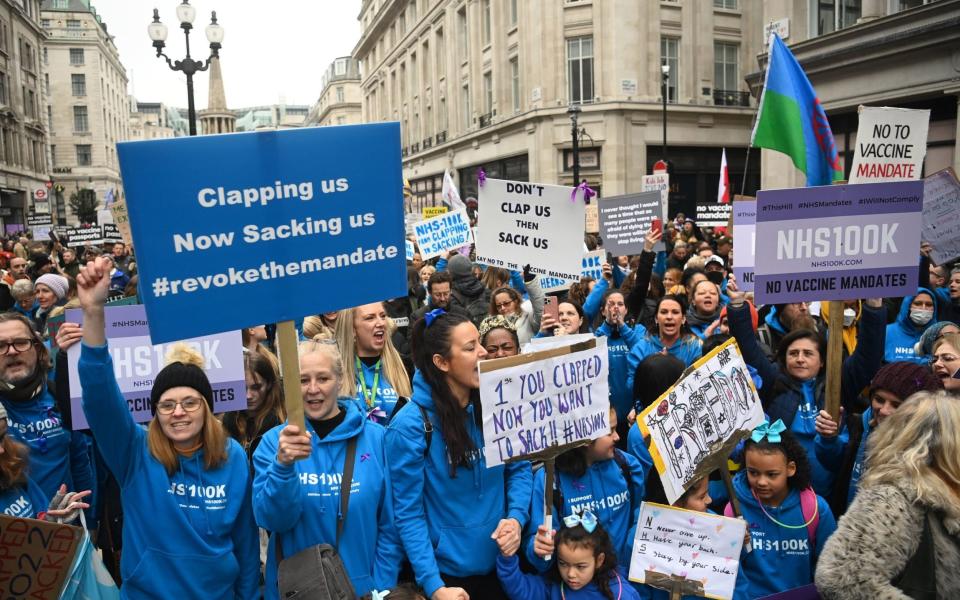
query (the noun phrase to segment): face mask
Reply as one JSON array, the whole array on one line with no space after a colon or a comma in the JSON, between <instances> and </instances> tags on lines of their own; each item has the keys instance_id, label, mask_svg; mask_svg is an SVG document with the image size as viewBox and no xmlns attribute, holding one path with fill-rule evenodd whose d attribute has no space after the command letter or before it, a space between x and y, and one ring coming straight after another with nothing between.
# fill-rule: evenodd
<instances>
[{"instance_id":1,"label":"face mask","mask_svg":"<svg viewBox=\"0 0 960 600\"><path fill-rule=\"evenodd\" d=\"M924 325L931 321L933 317L933 311L923 310L911 310L909 314L911 321L917 325Z\"/></svg>"},{"instance_id":2,"label":"face mask","mask_svg":"<svg viewBox=\"0 0 960 600\"><path fill-rule=\"evenodd\" d=\"M721 271L711 271L706 273L706 276L708 280L717 285L721 285L725 274Z\"/></svg>"},{"instance_id":3,"label":"face mask","mask_svg":"<svg viewBox=\"0 0 960 600\"><path fill-rule=\"evenodd\" d=\"M854 309L848 308L844 310L843 317L843 326L848 327L853 324L856 317L856 313Z\"/></svg>"}]
</instances>

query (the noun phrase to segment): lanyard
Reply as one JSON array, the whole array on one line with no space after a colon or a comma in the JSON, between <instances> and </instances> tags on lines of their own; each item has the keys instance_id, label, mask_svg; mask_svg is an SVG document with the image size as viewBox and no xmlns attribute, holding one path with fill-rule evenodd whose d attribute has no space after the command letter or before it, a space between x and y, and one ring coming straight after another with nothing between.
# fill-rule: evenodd
<instances>
[{"instance_id":1,"label":"lanyard","mask_svg":"<svg viewBox=\"0 0 960 600\"><path fill-rule=\"evenodd\" d=\"M365 380L365 376L360 358L356 356L355 361L358 379L361 390L368 408L374 408L376 401L376 397L378 390L380 371L382 359L377 361L375 365L375 371L372 388L368 390Z\"/></svg>"}]
</instances>

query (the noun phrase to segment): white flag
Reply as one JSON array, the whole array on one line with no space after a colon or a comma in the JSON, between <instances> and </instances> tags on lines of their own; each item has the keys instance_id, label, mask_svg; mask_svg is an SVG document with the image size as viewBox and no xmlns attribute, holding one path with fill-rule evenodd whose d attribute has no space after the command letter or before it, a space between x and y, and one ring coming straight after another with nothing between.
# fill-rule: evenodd
<instances>
[{"instance_id":1,"label":"white flag","mask_svg":"<svg viewBox=\"0 0 960 600\"><path fill-rule=\"evenodd\" d=\"M722 155L722 160L720 173L718 191L717 202L721 204L726 204L730 202L730 195L729 176L726 156L724 147Z\"/></svg>"},{"instance_id":2,"label":"white flag","mask_svg":"<svg viewBox=\"0 0 960 600\"><path fill-rule=\"evenodd\" d=\"M458 191L454 183L449 170L445 170L442 187L441 197L443 202L453 211L466 208L461 199Z\"/></svg>"}]
</instances>

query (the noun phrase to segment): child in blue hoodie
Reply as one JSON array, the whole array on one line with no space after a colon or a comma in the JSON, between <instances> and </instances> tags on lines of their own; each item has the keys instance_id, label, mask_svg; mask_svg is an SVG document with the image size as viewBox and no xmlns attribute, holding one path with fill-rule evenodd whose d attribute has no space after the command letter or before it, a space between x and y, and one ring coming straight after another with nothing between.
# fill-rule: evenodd
<instances>
[{"instance_id":1,"label":"child in blue hoodie","mask_svg":"<svg viewBox=\"0 0 960 600\"><path fill-rule=\"evenodd\" d=\"M108 296L110 262L100 257L83 267L78 278L78 293L84 313L83 340L78 370L84 412L106 464L119 482L124 510L121 597L244 600L258 598L259 562L258 535L252 512L249 469L244 449L227 435L213 413L213 389L201 366L203 359L188 347L180 346L169 364L155 376L150 400L156 416L145 430L135 422L116 382L114 366L106 344L104 305Z\"/></svg>"},{"instance_id":2,"label":"child in blue hoodie","mask_svg":"<svg viewBox=\"0 0 960 600\"><path fill-rule=\"evenodd\" d=\"M587 508L580 514L573 514L566 517L556 539L557 562L549 576L524 574L520 570L516 549L504 544L500 546L501 551L497 559L497 573L509 600L639 600L639 595L620 573L617 556L610 538L598 521L597 517Z\"/></svg>"},{"instance_id":3,"label":"child in blue hoodie","mask_svg":"<svg viewBox=\"0 0 960 600\"><path fill-rule=\"evenodd\" d=\"M279 539L283 557L289 557L304 549L323 543L336 546L357 594L362 595L375 588L385 589L395 584L403 555L394 525L389 479L383 448L383 427L366 419L358 403L349 398L338 400L337 394L343 375L343 363L335 342L323 340L300 343L300 375L307 432L301 432L297 426L286 424L275 427L265 434L254 455L255 476L253 487L254 512L258 525L272 533L268 550L264 590L267 600L277 599L277 544ZM349 484L342 480L350 439L356 439L353 473ZM350 494L346 515L339 516L341 485L349 485Z\"/></svg>"},{"instance_id":4,"label":"child in blue hoodie","mask_svg":"<svg viewBox=\"0 0 960 600\"><path fill-rule=\"evenodd\" d=\"M744 456L745 468L734 477L734 490L740 503L743 517L748 523L751 551L741 558L741 571L747 576L751 598L758 598L812 583L817 559L827 539L836 530L836 522L827 502L812 491L810 468L805 450L788 431L782 421L778 420L771 424L766 421L756 429L745 444Z\"/></svg>"},{"instance_id":5,"label":"child in blue hoodie","mask_svg":"<svg viewBox=\"0 0 960 600\"><path fill-rule=\"evenodd\" d=\"M618 556L630 557L640 505L644 496L644 482L647 469L633 456L614 447L619 440L616 412L612 407L610 412L611 434L596 439L588 445L569 450L556 458L555 486L552 495L554 515L575 514L587 509L595 514L608 532ZM542 500L544 496L545 472L542 468L534 476L533 498L531 514L524 541L525 556L531 564L541 572L547 571L552 563L545 560L547 556L554 558L553 531L549 531L543 524Z\"/></svg>"},{"instance_id":6,"label":"child in blue hoodie","mask_svg":"<svg viewBox=\"0 0 960 600\"><path fill-rule=\"evenodd\" d=\"M465 591L473 598L494 599L505 598L495 573L498 544L508 542L520 548L522 528L527 522L531 499L532 474L527 461L487 468L482 451L483 441L479 409L479 361L487 355L475 326L467 317L434 309L413 326L412 343L417 370L411 402L402 407L389 424L385 438L397 528L417 580L431 600L454 600Z\"/></svg>"}]
</instances>

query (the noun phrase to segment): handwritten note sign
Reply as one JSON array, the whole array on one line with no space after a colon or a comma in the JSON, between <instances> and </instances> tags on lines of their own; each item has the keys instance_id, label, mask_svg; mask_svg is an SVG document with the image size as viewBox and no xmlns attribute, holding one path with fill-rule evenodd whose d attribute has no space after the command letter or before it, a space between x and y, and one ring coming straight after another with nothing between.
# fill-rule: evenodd
<instances>
[{"instance_id":1,"label":"handwritten note sign","mask_svg":"<svg viewBox=\"0 0 960 600\"><path fill-rule=\"evenodd\" d=\"M662 214L664 219L668 216L669 194L669 173L657 173L650 175L643 175L641 191L645 192L652 191L659 191L661 194L661 200Z\"/></svg>"},{"instance_id":2,"label":"handwritten note sign","mask_svg":"<svg viewBox=\"0 0 960 600\"><path fill-rule=\"evenodd\" d=\"M509 460L546 454L555 449L598 438L610 433L608 386L608 359L606 337L598 337L583 343L501 359L480 362L480 387L483 416L484 454L488 468L503 464Z\"/></svg>"},{"instance_id":3,"label":"handwritten note sign","mask_svg":"<svg viewBox=\"0 0 960 600\"><path fill-rule=\"evenodd\" d=\"M82 534L81 528L32 519L21 519L0 515L0 598L27 598L39 600L57 600L60 596L74 560Z\"/></svg>"},{"instance_id":4,"label":"handwritten note sign","mask_svg":"<svg viewBox=\"0 0 960 600\"><path fill-rule=\"evenodd\" d=\"M684 376L638 417L638 423L644 436L649 434L651 439L650 451L669 502L674 503L693 482L724 463L733 447L763 421L764 415L755 387L735 341L731 339L694 363Z\"/></svg>"},{"instance_id":5,"label":"handwritten note sign","mask_svg":"<svg viewBox=\"0 0 960 600\"><path fill-rule=\"evenodd\" d=\"M922 223L922 239L933 246L932 258L936 264L943 264L960 256L960 183L952 169L948 168L931 175L924 179L924 189Z\"/></svg>"},{"instance_id":6,"label":"handwritten note sign","mask_svg":"<svg viewBox=\"0 0 960 600\"><path fill-rule=\"evenodd\" d=\"M598 205L596 201L595 201L590 204L585 206L585 233L599 233L599 216Z\"/></svg>"},{"instance_id":7,"label":"handwritten note sign","mask_svg":"<svg viewBox=\"0 0 960 600\"><path fill-rule=\"evenodd\" d=\"M727 600L732 598L739 566L739 561L746 525L744 521L711 514L691 511L654 503L643 502L637 526L629 572L629 580L655 586L675 576L701 584L704 597Z\"/></svg>"},{"instance_id":8,"label":"handwritten note sign","mask_svg":"<svg viewBox=\"0 0 960 600\"><path fill-rule=\"evenodd\" d=\"M445 251L455 249L472 243L473 239L468 217L465 208L419 222L414 225L414 230L423 261L439 255Z\"/></svg>"}]
</instances>

